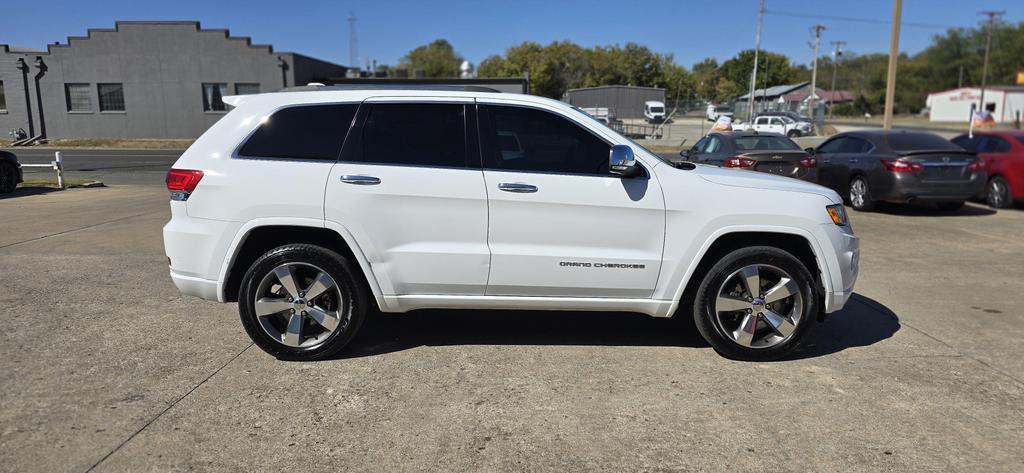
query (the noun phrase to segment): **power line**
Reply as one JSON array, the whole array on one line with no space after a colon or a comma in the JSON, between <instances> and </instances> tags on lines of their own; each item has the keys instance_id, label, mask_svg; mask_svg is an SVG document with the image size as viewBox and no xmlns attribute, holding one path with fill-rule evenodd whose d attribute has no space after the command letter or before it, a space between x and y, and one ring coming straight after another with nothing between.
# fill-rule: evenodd
<instances>
[{"instance_id":1,"label":"power line","mask_svg":"<svg viewBox=\"0 0 1024 473\"><path fill-rule=\"evenodd\" d=\"M785 11L771 10L766 10L765 13L769 15L813 19L852 22L885 25L891 25L891 21L885 20L829 15L819 15ZM930 23L912 22L902 22L902 26L907 26L923 28L942 29L950 29L963 28L963 26L946 25Z\"/></svg>"}]
</instances>

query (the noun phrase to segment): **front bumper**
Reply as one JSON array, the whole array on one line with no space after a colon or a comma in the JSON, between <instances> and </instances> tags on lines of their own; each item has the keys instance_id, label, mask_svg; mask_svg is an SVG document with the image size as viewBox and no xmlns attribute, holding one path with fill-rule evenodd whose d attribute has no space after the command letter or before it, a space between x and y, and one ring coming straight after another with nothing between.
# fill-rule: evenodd
<instances>
[{"instance_id":1,"label":"front bumper","mask_svg":"<svg viewBox=\"0 0 1024 473\"><path fill-rule=\"evenodd\" d=\"M826 288L824 303L824 313L831 313L842 309L853 293L855 284L859 274L859 239L849 230L828 223L823 225L824 232L828 237L828 242L831 246L831 253L826 249L825 259L828 271L823 271L823 277L828 277L830 284Z\"/></svg>"}]
</instances>

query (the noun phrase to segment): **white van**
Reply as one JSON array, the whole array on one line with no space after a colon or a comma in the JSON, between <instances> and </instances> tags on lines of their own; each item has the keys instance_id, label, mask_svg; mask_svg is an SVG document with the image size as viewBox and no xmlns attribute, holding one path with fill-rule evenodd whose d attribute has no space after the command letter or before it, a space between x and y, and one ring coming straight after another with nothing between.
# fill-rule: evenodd
<instances>
[{"instance_id":1,"label":"white van","mask_svg":"<svg viewBox=\"0 0 1024 473\"><path fill-rule=\"evenodd\" d=\"M646 101L644 104L644 114L645 120L649 123L660 123L665 121L666 115L665 106L663 102L657 101Z\"/></svg>"}]
</instances>

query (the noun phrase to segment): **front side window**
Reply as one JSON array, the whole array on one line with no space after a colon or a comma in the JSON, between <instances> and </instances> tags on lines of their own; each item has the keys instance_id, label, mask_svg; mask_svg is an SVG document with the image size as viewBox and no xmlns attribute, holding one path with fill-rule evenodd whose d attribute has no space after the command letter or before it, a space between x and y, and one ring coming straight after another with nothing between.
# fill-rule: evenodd
<instances>
[{"instance_id":1,"label":"front side window","mask_svg":"<svg viewBox=\"0 0 1024 473\"><path fill-rule=\"evenodd\" d=\"M692 148L691 152L695 154L703 153L706 146L709 141L709 137L705 136L698 141Z\"/></svg>"},{"instance_id":2,"label":"front side window","mask_svg":"<svg viewBox=\"0 0 1024 473\"><path fill-rule=\"evenodd\" d=\"M467 168L465 106L461 104L423 103L372 104L362 128L359 152L355 158L358 162L413 166L450 167ZM510 148L513 140L509 138L504 141Z\"/></svg>"},{"instance_id":3,"label":"front side window","mask_svg":"<svg viewBox=\"0 0 1024 473\"><path fill-rule=\"evenodd\" d=\"M484 163L487 168L497 170L593 175L609 175L609 166L610 145L572 121L558 115L538 109L510 106L489 105L481 107L482 113L480 118ZM510 141L508 137L514 137L521 151L509 155L501 145L502 141Z\"/></svg>"},{"instance_id":4,"label":"front side window","mask_svg":"<svg viewBox=\"0 0 1024 473\"><path fill-rule=\"evenodd\" d=\"M123 85L119 83L109 83L105 84L98 84L99 108L101 112L114 111L125 111L125 103L123 91Z\"/></svg>"},{"instance_id":5,"label":"front side window","mask_svg":"<svg viewBox=\"0 0 1024 473\"><path fill-rule=\"evenodd\" d=\"M847 138L845 137L839 137L828 142L821 146L817 151L819 153L837 153Z\"/></svg>"},{"instance_id":6,"label":"front side window","mask_svg":"<svg viewBox=\"0 0 1024 473\"><path fill-rule=\"evenodd\" d=\"M358 104L332 104L289 107L279 110L263 121L259 128L245 143L239 151L239 156L250 157L319 160L336 160L340 154L341 148L358 108Z\"/></svg>"},{"instance_id":7,"label":"front side window","mask_svg":"<svg viewBox=\"0 0 1024 473\"><path fill-rule=\"evenodd\" d=\"M88 112L92 111L91 106L91 97L89 84L83 83L70 83L65 86L67 109L70 112Z\"/></svg>"},{"instance_id":8,"label":"front side window","mask_svg":"<svg viewBox=\"0 0 1024 473\"><path fill-rule=\"evenodd\" d=\"M713 153L718 152L721 148L721 139L714 136L709 139L706 150L707 153Z\"/></svg>"},{"instance_id":9,"label":"front side window","mask_svg":"<svg viewBox=\"0 0 1024 473\"><path fill-rule=\"evenodd\" d=\"M1004 153L1010 151L1010 144L1001 138L996 136L984 136L980 145L978 151L986 153Z\"/></svg>"},{"instance_id":10,"label":"front side window","mask_svg":"<svg viewBox=\"0 0 1024 473\"><path fill-rule=\"evenodd\" d=\"M235 83L235 95L245 95L256 94L260 93L260 84L256 83Z\"/></svg>"},{"instance_id":11,"label":"front side window","mask_svg":"<svg viewBox=\"0 0 1024 473\"><path fill-rule=\"evenodd\" d=\"M838 152L845 153L860 153L866 150L867 146L868 148L866 141L858 138L851 137L847 137L841 146Z\"/></svg>"},{"instance_id":12,"label":"front side window","mask_svg":"<svg viewBox=\"0 0 1024 473\"><path fill-rule=\"evenodd\" d=\"M219 112L226 111L226 106L222 99L227 94L227 83L203 83L202 88L203 110L206 112Z\"/></svg>"}]
</instances>

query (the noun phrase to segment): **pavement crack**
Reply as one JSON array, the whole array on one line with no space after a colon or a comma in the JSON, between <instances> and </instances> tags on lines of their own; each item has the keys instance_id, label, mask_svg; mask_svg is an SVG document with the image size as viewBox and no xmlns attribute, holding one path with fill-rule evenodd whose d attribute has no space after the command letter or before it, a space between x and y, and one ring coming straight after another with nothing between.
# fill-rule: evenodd
<instances>
[{"instance_id":1,"label":"pavement crack","mask_svg":"<svg viewBox=\"0 0 1024 473\"><path fill-rule=\"evenodd\" d=\"M87 469L85 473L92 472L101 464L118 451L133 439L183 400L190 395L247 351L255 344L250 343L236 354L181 396L176 399L138 429L122 442Z\"/></svg>"},{"instance_id":2,"label":"pavement crack","mask_svg":"<svg viewBox=\"0 0 1024 473\"><path fill-rule=\"evenodd\" d=\"M155 213L155 211L151 211L130 215L118 218L85 226L54 233L33 238L0 246L0 249L4 249L23 244L72 233L100 226L111 223L114 223Z\"/></svg>"}]
</instances>

